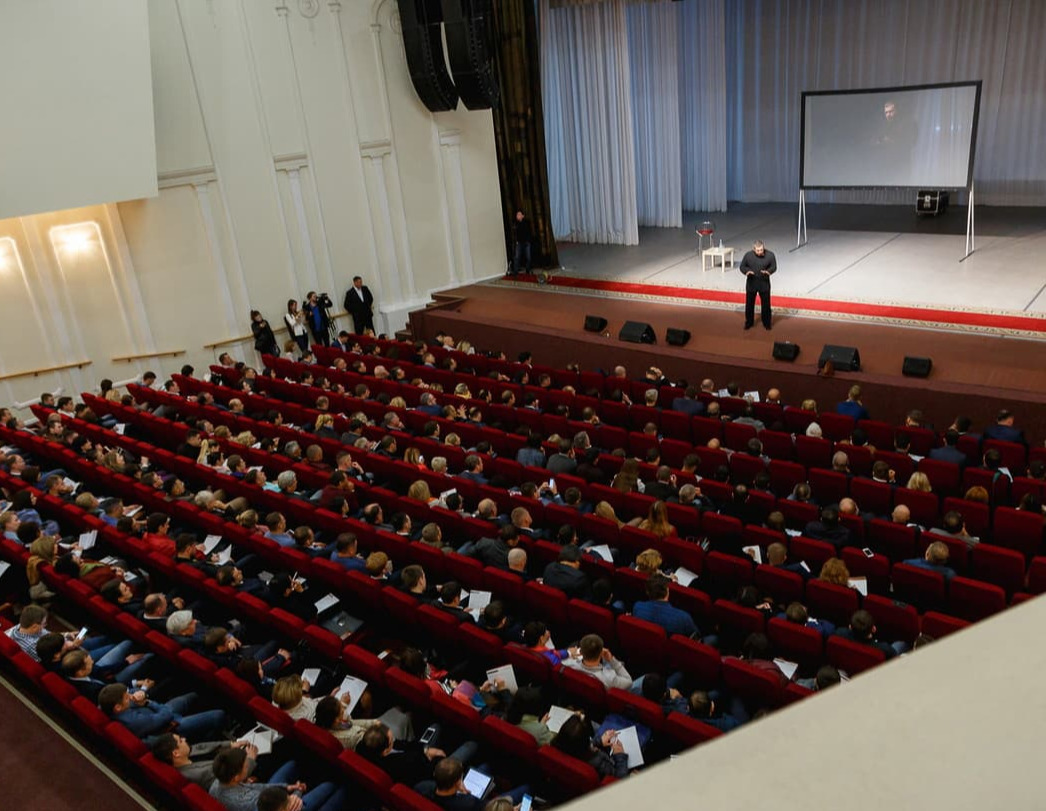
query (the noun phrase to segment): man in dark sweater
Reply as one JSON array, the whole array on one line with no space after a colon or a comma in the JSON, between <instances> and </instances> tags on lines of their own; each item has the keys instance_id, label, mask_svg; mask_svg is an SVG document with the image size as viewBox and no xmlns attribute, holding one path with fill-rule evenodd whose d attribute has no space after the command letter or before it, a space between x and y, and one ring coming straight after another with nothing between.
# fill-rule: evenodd
<instances>
[{"instance_id":1,"label":"man in dark sweater","mask_svg":"<svg viewBox=\"0 0 1046 811\"><path fill-rule=\"evenodd\" d=\"M520 273L520 262L525 258L527 274L531 272L531 251L532 233L530 225L522 210L517 210L515 217L515 224L514 228L515 244L511 273L514 276Z\"/></svg>"},{"instance_id":2,"label":"man in dark sweater","mask_svg":"<svg viewBox=\"0 0 1046 811\"><path fill-rule=\"evenodd\" d=\"M745 254L738 269L746 276L746 297L744 330L750 329L754 324L754 310L756 294L760 299L761 320L765 329L770 330L772 326L772 317L770 299L770 276L777 270L776 259L773 252L766 250L762 240L756 240L753 244L753 249Z\"/></svg>"}]
</instances>

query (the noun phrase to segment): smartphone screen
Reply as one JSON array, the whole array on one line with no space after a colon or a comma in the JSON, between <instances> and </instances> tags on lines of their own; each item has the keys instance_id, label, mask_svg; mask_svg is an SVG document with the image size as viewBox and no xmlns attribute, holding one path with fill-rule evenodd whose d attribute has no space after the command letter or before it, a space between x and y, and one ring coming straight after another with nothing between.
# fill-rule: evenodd
<instances>
[{"instance_id":1,"label":"smartphone screen","mask_svg":"<svg viewBox=\"0 0 1046 811\"><path fill-rule=\"evenodd\" d=\"M870 558L874 558L875 557L875 553L869 548L865 548L862 550L866 557Z\"/></svg>"},{"instance_id":2,"label":"smartphone screen","mask_svg":"<svg viewBox=\"0 0 1046 811\"><path fill-rule=\"evenodd\" d=\"M532 797L528 794L524 794L520 806L520 811L531 811L532 803Z\"/></svg>"},{"instance_id":3,"label":"smartphone screen","mask_svg":"<svg viewBox=\"0 0 1046 811\"><path fill-rule=\"evenodd\" d=\"M82 627L78 633L76 637L77 640L81 640L85 638L88 632L87 627Z\"/></svg>"}]
</instances>

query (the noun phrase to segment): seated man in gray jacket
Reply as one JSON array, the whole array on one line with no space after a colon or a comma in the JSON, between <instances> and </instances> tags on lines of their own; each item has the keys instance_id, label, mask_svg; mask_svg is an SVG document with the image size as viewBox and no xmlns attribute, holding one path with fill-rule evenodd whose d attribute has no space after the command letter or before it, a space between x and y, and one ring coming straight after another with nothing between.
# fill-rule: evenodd
<instances>
[{"instance_id":1,"label":"seated man in gray jacket","mask_svg":"<svg viewBox=\"0 0 1046 811\"><path fill-rule=\"evenodd\" d=\"M613 656L611 652L605 648L603 640L598 634L588 634L579 641L580 658L570 658L563 660L563 666L585 673L599 680L608 688L629 689L634 681L623 664Z\"/></svg>"}]
</instances>

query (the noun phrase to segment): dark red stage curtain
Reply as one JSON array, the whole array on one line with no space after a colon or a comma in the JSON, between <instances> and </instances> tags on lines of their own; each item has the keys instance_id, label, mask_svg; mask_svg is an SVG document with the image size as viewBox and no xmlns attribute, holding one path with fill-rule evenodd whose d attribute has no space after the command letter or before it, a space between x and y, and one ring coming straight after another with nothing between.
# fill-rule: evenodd
<instances>
[{"instance_id":1,"label":"dark red stage curtain","mask_svg":"<svg viewBox=\"0 0 1046 811\"><path fill-rule=\"evenodd\" d=\"M495 39L495 69L500 88L500 104L492 110L504 217L506 248L509 257L514 246L513 226L516 209L522 209L530 220L534 235L532 258L534 267L558 267L558 253L552 231L540 77L540 63L535 6L532 0L498 0L493 4Z\"/></svg>"}]
</instances>

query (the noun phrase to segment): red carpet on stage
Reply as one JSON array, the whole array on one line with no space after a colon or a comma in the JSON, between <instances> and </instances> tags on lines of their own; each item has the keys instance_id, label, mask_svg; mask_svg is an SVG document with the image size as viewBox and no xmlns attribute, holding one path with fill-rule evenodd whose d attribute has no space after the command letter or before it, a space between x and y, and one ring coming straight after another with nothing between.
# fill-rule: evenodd
<instances>
[{"instance_id":1,"label":"red carpet on stage","mask_svg":"<svg viewBox=\"0 0 1046 811\"><path fill-rule=\"evenodd\" d=\"M935 308L883 303L874 303L785 296L775 294L773 298L774 309L799 315L844 317L899 325L952 328L974 331L999 332L1036 337L1046 336L1046 317L1012 312L981 311L959 308ZM707 289L615 281L551 274L547 281L547 287L589 291L616 296L628 296L665 301L675 300L716 307L745 304L745 293ZM537 276L524 275L519 277L503 280L512 284L537 284Z\"/></svg>"}]
</instances>

